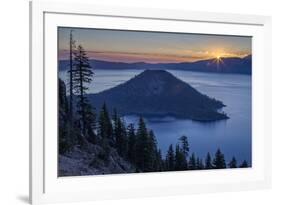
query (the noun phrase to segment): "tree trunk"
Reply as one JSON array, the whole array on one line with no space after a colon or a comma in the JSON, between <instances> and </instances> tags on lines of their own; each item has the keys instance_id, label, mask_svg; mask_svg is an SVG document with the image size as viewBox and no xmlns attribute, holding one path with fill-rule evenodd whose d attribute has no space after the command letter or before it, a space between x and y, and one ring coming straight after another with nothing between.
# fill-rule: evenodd
<instances>
[{"instance_id":1,"label":"tree trunk","mask_svg":"<svg viewBox=\"0 0 281 205\"><path fill-rule=\"evenodd\" d=\"M82 65L82 59L80 59L80 63L79 67L80 71L79 73L80 75L80 99L81 107L82 123L81 121L82 131L83 135L85 136L86 131L85 124L85 109L84 98L83 83ZM80 52L80 56L82 56L81 50Z\"/></svg>"},{"instance_id":2,"label":"tree trunk","mask_svg":"<svg viewBox=\"0 0 281 205\"><path fill-rule=\"evenodd\" d=\"M69 113L70 117L69 115L71 125L72 125L73 119L73 64L72 60L73 56L72 45L73 47L72 31L70 31L70 43L69 41L70 47L69 57L70 61L70 68L69 72L70 76L69 75L70 79L70 88L69 93L70 91L69 102Z\"/></svg>"}]
</instances>

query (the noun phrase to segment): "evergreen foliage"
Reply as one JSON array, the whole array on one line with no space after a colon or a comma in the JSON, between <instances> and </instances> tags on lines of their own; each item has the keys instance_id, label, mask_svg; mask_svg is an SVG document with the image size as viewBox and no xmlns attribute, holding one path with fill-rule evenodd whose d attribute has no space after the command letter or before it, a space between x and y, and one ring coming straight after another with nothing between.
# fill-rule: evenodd
<instances>
[{"instance_id":1,"label":"evergreen foliage","mask_svg":"<svg viewBox=\"0 0 281 205\"><path fill-rule=\"evenodd\" d=\"M229 163L229 165L228 163L229 168L237 168L237 162L235 157L233 157Z\"/></svg>"},{"instance_id":2,"label":"evergreen foliage","mask_svg":"<svg viewBox=\"0 0 281 205\"><path fill-rule=\"evenodd\" d=\"M249 167L247 161L245 159L239 167L241 168L245 168Z\"/></svg>"},{"instance_id":3,"label":"evergreen foliage","mask_svg":"<svg viewBox=\"0 0 281 205\"><path fill-rule=\"evenodd\" d=\"M157 160L158 160L158 156L157 143L154 133L151 129L148 133L148 141L147 148L149 157L148 162L148 170L151 171L157 170L159 169L158 166L159 166Z\"/></svg>"},{"instance_id":4,"label":"evergreen foliage","mask_svg":"<svg viewBox=\"0 0 281 205\"><path fill-rule=\"evenodd\" d=\"M181 152L185 155L183 156L188 157L189 151L189 143L187 138L184 134L181 138L180 136L180 139L179 139L181 143Z\"/></svg>"},{"instance_id":5,"label":"evergreen foliage","mask_svg":"<svg viewBox=\"0 0 281 205\"><path fill-rule=\"evenodd\" d=\"M72 30L70 31L69 42L69 68L68 72L69 76L69 114L69 119L71 126L73 123L73 59L75 51L74 50L76 46L75 44L75 40L73 38Z\"/></svg>"},{"instance_id":6,"label":"evergreen foliage","mask_svg":"<svg viewBox=\"0 0 281 205\"><path fill-rule=\"evenodd\" d=\"M168 152L167 150L166 161L166 169L167 171L171 171L175 170L175 156L174 151L172 143L169 147Z\"/></svg>"},{"instance_id":7,"label":"evergreen foliage","mask_svg":"<svg viewBox=\"0 0 281 205\"><path fill-rule=\"evenodd\" d=\"M210 154L208 151L205 161L205 169L212 169L213 167L212 163L212 159Z\"/></svg>"},{"instance_id":8,"label":"evergreen foliage","mask_svg":"<svg viewBox=\"0 0 281 205\"><path fill-rule=\"evenodd\" d=\"M132 164L136 165L136 138L135 129L133 124L130 124L127 129L128 143L128 159Z\"/></svg>"},{"instance_id":9,"label":"evergreen foliage","mask_svg":"<svg viewBox=\"0 0 281 205\"><path fill-rule=\"evenodd\" d=\"M64 83L60 78L59 80L59 122L60 122L59 125L59 153L62 154L68 151L71 147L71 140L69 139L68 124L68 101L66 97L66 87Z\"/></svg>"},{"instance_id":10,"label":"evergreen foliage","mask_svg":"<svg viewBox=\"0 0 281 205\"><path fill-rule=\"evenodd\" d=\"M118 152L123 158L127 158L128 146L127 133L125 125L123 121L118 117L117 116L116 123L116 124L114 128L115 138L116 144L116 148Z\"/></svg>"},{"instance_id":11,"label":"evergreen foliage","mask_svg":"<svg viewBox=\"0 0 281 205\"><path fill-rule=\"evenodd\" d=\"M186 156L184 151L180 146L179 144L176 145L175 158L175 169L176 171L185 170L187 169L187 163Z\"/></svg>"},{"instance_id":12,"label":"evergreen foliage","mask_svg":"<svg viewBox=\"0 0 281 205\"><path fill-rule=\"evenodd\" d=\"M72 71L73 79L72 78L73 84L73 88L74 92L77 96L77 104L76 102L77 109L77 113L78 123L81 129L81 133L84 137L86 134L87 128L94 126L95 120L95 116L86 96L86 92L88 88L86 84L90 83L92 81L93 73L93 72L89 63L89 60L86 53L84 49L81 45L79 45L76 52L75 51L74 65L75 69Z\"/></svg>"},{"instance_id":13,"label":"evergreen foliage","mask_svg":"<svg viewBox=\"0 0 281 205\"><path fill-rule=\"evenodd\" d=\"M196 160L195 153L192 153L192 154L189 160L189 169L192 170L196 170L197 168Z\"/></svg>"},{"instance_id":14,"label":"evergreen foliage","mask_svg":"<svg viewBox=\"0 0 281 205\"><path fill-rule=\"evenodd\" d=\"M107 139L109 141L110 139L112 144L113 143L112 134L113 134L113 130L111 120L109 116L109 114L107 108L106 103L104 103L101 109L99 114L98 127L98 133L101 139Z\"/></svg>"},{"instance_id":15,"label":"evergreen foliage","mask_svg":"<svg viewBox=\"0 0 281 205\"><path fill-rule=\"evenodd\" d=\"M213 161L214 169L219 169L226 168L226 162L225 164L224 154L220 151L222 150L218 149L215 155L215 157Z\"/></svg>"},{"instance_id":16,"label":"evergreen foliage","mask_svg":"<svg viewBox=\"0 0 281 205\"><path fill-rule=\"evenodd\" d=\"M197 156L196 163L196 168L199 170L204 169L204 165L202 159L201 159L198 157Z\"/></svg>"},{"instance_id":17,"label":"evergreen foliage","mask_svg":"<svg viewBox=\"0 0 281 205\"><path fill-rule=\"evenodd\" d=\"M136 134L137 138L136 143L136 155L137 157L136 164L139 169L143 171L148 171L147 169L149 165L149 154L148 145L148 134L147 130L146 125L143 118L141 117L140 117L138 125L137 133Z\"/></svg>"},{"instance_id":18,"label":"evergreen foliage","mask_svg":"<svg viewBox=\"0 0 281 205\"><path fill-rule=\"evenodd\" d=\"M163 159L162 158L162 154L160 149L159 148L156 154L156 159L157 157L155 167L155 171L164 171L164 167L165 167L164 163L165 163Z\"/></svg>"}]
</instances>

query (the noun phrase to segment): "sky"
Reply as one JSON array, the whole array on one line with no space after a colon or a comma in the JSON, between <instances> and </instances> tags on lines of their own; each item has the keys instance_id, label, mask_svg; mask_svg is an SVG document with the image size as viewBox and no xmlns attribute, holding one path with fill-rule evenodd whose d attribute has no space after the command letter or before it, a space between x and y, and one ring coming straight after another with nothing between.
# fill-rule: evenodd
<instances>
[{"instance_id":1,"label":"sky","mask_svg":"<svg viewBox=\"0 0 281 205\"><path fill-rule=\"evenodd\" d=\"M82 45L87 52L88 57L92 59L119 62L126 62L130 63L135 62L160 63L191 62L208 59L226 57L244 57L251 54L252 41L252 37L238 36L208 35L204 34L173 33L157 32L132 31L118 30L93 29L79 28L70 28L58 27L58 54L59 60L68 59L69 49L69 41L70 31L72 30L74 40L76 41L76 45Z\"/></svg>"}]
</instances>

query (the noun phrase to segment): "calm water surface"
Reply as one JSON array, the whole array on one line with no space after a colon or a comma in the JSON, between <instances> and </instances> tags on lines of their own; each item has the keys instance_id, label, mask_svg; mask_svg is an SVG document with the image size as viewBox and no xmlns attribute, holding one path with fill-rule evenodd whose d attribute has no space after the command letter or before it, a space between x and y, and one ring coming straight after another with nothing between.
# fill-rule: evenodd
<instances>
[{"instance_id":1,"label":"calm water surface","mask_svg":"<svg viewBox=\"0 0 281 205\"><path fill-rule=\"evenodd\" d=\"M251 76L234 74L220 74L204 73L185 71L171 71L167 70L180 79L188 83L202 93L222 101L227 106L222 110L227 113L230 119L216 122L202 123L189 120L181 120L170 117L160 118L153 118L145 119L147 123L148 128L153 129L158 141L158 144L164 154L171 143L176 144L179 137L183 135L188 136L191 149L198 157L205 157L208 150L213 156L217 148L221 148L228 162L234 155L239 162L245 159L251 164L251 101ZM126 81L142 72L141 70L126 70L122 71L106 70L95 70L95 77L89 92L96 93L115 86ZM128 123L137 123L139 117L135 116L126 116L124 120ZM67 79L65 72L60 72L60 77L66 81Z\"/></svg>"}]
</instances>

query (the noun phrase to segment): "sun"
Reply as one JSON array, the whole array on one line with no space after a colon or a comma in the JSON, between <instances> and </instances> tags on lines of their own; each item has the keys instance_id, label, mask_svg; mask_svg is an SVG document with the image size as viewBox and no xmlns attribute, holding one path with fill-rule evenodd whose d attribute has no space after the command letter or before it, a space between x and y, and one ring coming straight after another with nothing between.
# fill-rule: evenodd
<instances>
[{"instance_id":1,"label":"sun","mask_svg":"<svg viewBox=\"0 0 281 205\"><path fill-rule=\"evenodd\" d=\"M221 54L216 53L218 54L214 55L214 60L213 61L216 65L217 66L217 70L218 70L222 69L222 65L224 65L223 59L223 55Z\"/></svg>"}]
</instances>

